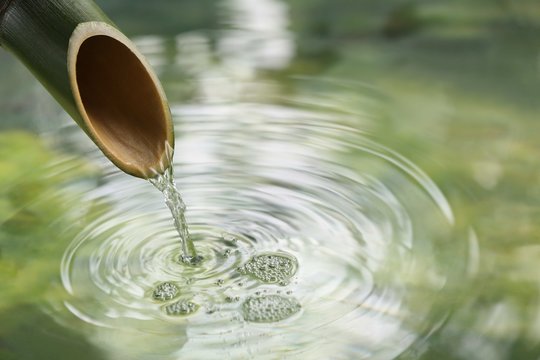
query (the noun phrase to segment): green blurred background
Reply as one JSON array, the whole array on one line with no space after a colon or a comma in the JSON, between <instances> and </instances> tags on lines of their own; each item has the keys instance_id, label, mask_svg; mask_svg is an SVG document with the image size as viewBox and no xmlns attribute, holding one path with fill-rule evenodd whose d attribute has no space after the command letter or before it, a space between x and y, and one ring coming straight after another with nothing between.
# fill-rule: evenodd
<instances>
[{"instance_id":1,"label":"green blurred background","mask_svg":"<svg viewBox=\"0 0 540 360\"><path fill-rule=\"evenodd\" d=\"M420 353L403 354L403 358L448 359L538 359L540 355L540 170L539 162L540 146L540 2L536 0L420 0L415 1L313 0L266 1L186 0L96 0L127 35L134 38L157 69L169 98L176 103L197 102L201 97L195 78L219 66L241 74L243 60L250 69L249 81L270 84L273 90L240 96L267 102L281 102L291 98L318 99L346 115L366 114L363 129L373 138L416 163L441 187L462 219L473 226L479 240L477 277L468 280L467 297L439 332L430 337ZM57 212L68 211L70 203L53 194L71 184L92 178L95 168L81 157L44 140L66 122L66 116L14 56L0 50L0 261L0 358L31 359L42 348L63 349L74 357L96 359L101 355L86 349L85 340L63 330L34 307L46 293L55 294L50 285L58 276L58 264L68 241L54 241L56 233L65 226L54 221ZM249 45L231 57L222 40L237 30L285 41L288 49L278 61L249 61ZM182 50L180 46L188 35L208 39L206 61L199 69L189 64L201 53ZM72 171L56 176L41 177L41 166L59 161L69 159ZM271 24L252 22L239 9L248 3L261 9L260 19L275 19ZM48 331L27 331L38 320ZM178 57L185 59L187 71L178 67ZM37 346L31 351L24 346L33 339ZM265 12L271 2L279 14ZM51 238L51 243L35 242L35 238ZM153 54L155 44L159 44L159 54ZM19 319L17 313L30 314Z\"/></svg>"}]
</instances>

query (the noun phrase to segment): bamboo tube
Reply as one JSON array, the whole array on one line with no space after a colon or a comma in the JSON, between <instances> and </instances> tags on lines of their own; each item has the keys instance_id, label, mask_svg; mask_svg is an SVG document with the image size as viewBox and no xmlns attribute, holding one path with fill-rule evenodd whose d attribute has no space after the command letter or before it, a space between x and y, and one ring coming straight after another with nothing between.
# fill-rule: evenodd
<instances>
[{"instance_id":1,"label":"bamboo tube","mask_svg":"<svg viewBox=\"0 0 540 360\"><path fill-rule=\"evenodd\" d=\"M165 95L158 79L146 61L130 40L119 31L92 0L0 0L0 44L18 57L113 163L126 173L143 178L154 176L155 172L162 172L170 165L169 147L174 147L174 135L171 115Z\"/></svg>"}]
</instances>

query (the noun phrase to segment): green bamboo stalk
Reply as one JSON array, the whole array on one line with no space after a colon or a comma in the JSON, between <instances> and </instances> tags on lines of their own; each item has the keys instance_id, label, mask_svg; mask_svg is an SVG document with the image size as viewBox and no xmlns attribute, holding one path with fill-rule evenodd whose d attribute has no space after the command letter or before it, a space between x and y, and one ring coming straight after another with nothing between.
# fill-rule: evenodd
<instances>
[{"instance_id":1,"label":"green bamboo stalk","mask_svg":"<svg viewBox=\"0 0 540 360\"><path fill-rule=\"evenodd\" d=\"M11 52L22 61L58 102L115 165L128 174L144 178L152 177L156 171L162 173L169 165L168 146L174 147L174 133L169 107L163 90L156 76L146 61L130 40L122 34L94 2L90 0L0 0L0 45Z\"/></svg>"}]
</instances>

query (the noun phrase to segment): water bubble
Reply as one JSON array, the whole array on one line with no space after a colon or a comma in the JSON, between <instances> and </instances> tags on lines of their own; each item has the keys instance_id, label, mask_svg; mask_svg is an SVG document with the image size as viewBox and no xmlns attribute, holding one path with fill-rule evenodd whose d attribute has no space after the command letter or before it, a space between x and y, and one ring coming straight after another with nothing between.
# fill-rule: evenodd
<instances>
[{"instance_id":1,"label":"water bubble","mask_svg":"<svg viewBox=\"0 0 540 360\"><path fill-rule=\"evenodd\" d=\"M250 297L244 302L242 307L244 319L251 322L267 323L280 321L288 318L300 311L301 306L297 300L293 298L280 296L281 295L266 295L268 296L256 297Z\"/></svg>"},{"instance_id":2,"label":"water bubble","mask_svg":"<svg viewBox=\"0 0 540 360\"><path fill-rule=\"evenodd\" d=\"M164 309L167 314L171 316L183 316L191 314L197 311L201 307L197 304L187 300L180 300L165 306Z\"/></svg>"},{"instance_id":3,"label":"water bubble","mask_svg":"<svg viewBox=\"0 0 540 360\"><path fill-rule=\"evenodd\" d=\"M170 300L174 298L178 295L179 291L179 290L178 286L173 283L169 282L165 282L160 284L154 289L153 294L152 296L154 300L161 301L165 301Z\"/></svg>"},{"instance_id":4,"label":"water bubble","mask_svg":"<svg viewBox=\"0 0 540 360\"><path fill-rule=\"evenodd\" d=\"M236 270L242 274L251 276L262 282L272 284L277 283L280 285L284 286L288 284L288 280L296 273L297 267L297 260L293 256L283 253L269 253L265 254L260 254L252 258L245 264Z\"/></svg>"},{"instance_id":5,"label":"water bubble","mask_svg":"<svg viewBox=\"0 0 540 360\"><path fill-rule=\"evenodd\" d=\"M223 254L223 257L227 258L230 257L230 256L232 252L232 250L230 249L226 249Z\"/></svg>"},{"instance_id":6,"label":"water bubble","mask_svg":"<svg viewBox=\"0 0 540 360\"><path fill-rule=\"evenodd\" d=\"M216 285L221 286L224 284L224 280L223 279L219 279L216 281Z\"/></svg>"}]
</instances>

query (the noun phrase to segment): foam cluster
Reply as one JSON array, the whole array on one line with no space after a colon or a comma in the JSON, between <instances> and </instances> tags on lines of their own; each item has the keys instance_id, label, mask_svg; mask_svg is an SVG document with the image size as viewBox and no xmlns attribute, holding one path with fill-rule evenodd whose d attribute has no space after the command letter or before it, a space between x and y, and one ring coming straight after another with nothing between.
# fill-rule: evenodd
<instances>
[{"instance_id":1,"label":"foam cluster","mask_svg":"<svg viewBox=\"0 0 540 360\"><path fill-rule=\"evenodd\" d=\"M271 254L261 254L253 257L245 264L238 268L238 270L241 274L248 275L264 283L286 285L291 277L296 273L297 267L297 263L296 259L284 254L273 253Z\"/></svg>"},{"instance_id":2,"label":"foam cluster","mask_svg":"<svg viewBox=\"0 0 540 360\"><path fill-rule=\"evenodd\" d=\"M177 285L173 283L169 282L165 282L160 284L154 289L153 294L152 296L154 300L161 301L167 301L175 298L179 293L179 289Z\"/></svg>"},{"instance_id":3,"label":"foam cluster","mask_svg":"<svg viewBox=\"0 0 540 360\"><path fill-rule=\"evenodd\" d=\"M164 307L166 313L171 316L183 316L191 314L197 311L200 306L190 301L184 300L179 300Z\"/></svg>"},{"instance_id":4,"label":"foam cluster","mask_svg":"<svg viewBox=\"0 0 540 360\"><path fill-rule=\"evenodd\" d=\"M266 296L254 297L250 297L244 302L242 307L244 320L252 322L267 323L279 321L286 319L300 311L301 306L296 299L277 295L264 295Z\"/></svg>"}]
</instances>

